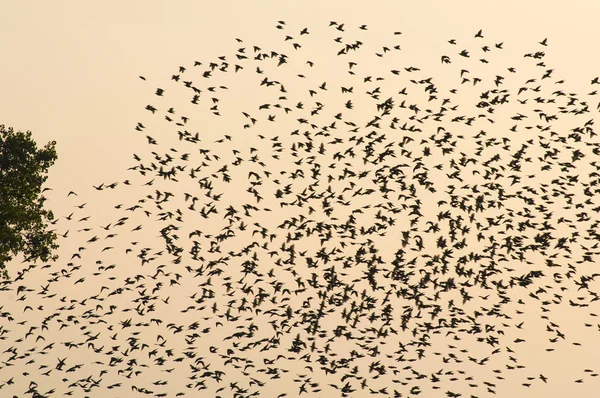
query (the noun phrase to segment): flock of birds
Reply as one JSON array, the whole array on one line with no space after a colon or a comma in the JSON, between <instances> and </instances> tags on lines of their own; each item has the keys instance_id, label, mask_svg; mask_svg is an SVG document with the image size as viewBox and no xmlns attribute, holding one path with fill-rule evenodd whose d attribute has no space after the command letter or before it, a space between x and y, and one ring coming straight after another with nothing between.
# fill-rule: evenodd
<instances>
[{"instance_id":1,"label":"flock of birds","mask_svg":"<svg viewBox=\"0 0 600 398\"><path fill-rule=\"evenodd\" d=\"M361 41L369 27L330 22L331 37L315 42L335 51L310 61L303 53L310 44L311 29L292 29L282 20L275 26L282 39L275 51L238 40L234 54L180 67L162 87L153 89L146 120L134 127L149 146L145 155L135 154L129 180L95 184L95 203L115 215L98 220L74 190L56 197L73 210L52 222L63 247L78 247L55 263L12 266L14 278L0 283L0 397L104 396L209 397L298 396L480 397L493 395L505 380L517 380L526 389L554 381L528 363L522 353L532 335L549 355L558 347L582 345L555 316L561 311L576 312L582 328L599 332L596 260L600 253L599 206L593 198L600 189L600 146L594 128L596 77L587 96L567 92L545 60L546 38L514 66L492 71L494 54L506 51L504 43L489 41L481 30L467 40L449 40L446 53L435 60L447 76L439 82L395 55L403 53L402 32L394 32L388 45L371 48ZM581 369L576 384L590 381L599 374L593 369ZM320 82L326 68L335 68L333 78ZM261 99L241 112L240 103ZM107 206L113 194L124 203Z\"/></svg>"}]
</instances>

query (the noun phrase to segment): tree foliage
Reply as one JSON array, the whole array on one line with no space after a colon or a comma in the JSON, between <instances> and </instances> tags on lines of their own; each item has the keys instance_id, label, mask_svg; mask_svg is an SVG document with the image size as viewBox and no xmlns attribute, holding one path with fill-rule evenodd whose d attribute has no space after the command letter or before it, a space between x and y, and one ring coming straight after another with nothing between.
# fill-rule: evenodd
<instances>
[{"instance_id":1,"label":"tree foliage","mask_svg":"<svg viewBox=\"0 0 600 398\"><path fill-rule=\"evenodd\" d=\"M6 263L18 254L23 254L25 261L41 260L45 261L54 260L58 257L52 254L53 250L57 248L56 239L56 233L48 230L48 222L54 220L53 212L44 208L45 198L42 194L42 186L46 180L48 169L53 165L57 158L54 141L48 143L43 148L39 149L30 132L17 132L0 124L0 272L4 278L8 278Z\"/></svg>"}]
</instances>

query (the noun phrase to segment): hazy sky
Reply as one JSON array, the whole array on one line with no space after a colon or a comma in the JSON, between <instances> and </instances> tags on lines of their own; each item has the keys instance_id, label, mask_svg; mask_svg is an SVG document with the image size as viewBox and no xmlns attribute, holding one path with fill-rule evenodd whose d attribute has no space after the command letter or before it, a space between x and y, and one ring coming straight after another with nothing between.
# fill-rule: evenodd
<instances>
[{"instance_id":1,"label":"hazy sky","mask_svg":"<svg viewBox=\"0 0 600 398\"><path fill-rule=\"evenodd\" d=\"M2 123L17 129L33 131L40 141L55 140L59 143L60 159L53 173L67 186L80 183L82 177L97 178L122 169L138 142L130 130L144 112L140 104L147 100L149 94L135 77L141 74L153 79L165 79L178 66L199 58L219 55L222 50L233 51L232 39L239 36L261 43L268 43L276 20L280 19L308 26L322 25L330 20L342 20L349 24L367 24L382 35L400 29L414 51L438 56L440 48L451 38L469 37L480 29L513 48L523 48L548 36L555 67L576 87L597 71L598 56L593 47L599 29L594 20L600 5L593 1L574 2L567 7L560 3L507 1L490 4L474 1L451 3L430 1L408 2L379 2L376 7L359 2L329 2L315 1L287 2L269 1L228 3L184 1L171 2L137 1L109 1L93 6L80 2L63 1L53 3L25 2L2 2L2 53L5 60L0 78Z\"/></svg>"},{"instance_id":2,"label":"hazy sky","mask_svg":"<svg viewBox=\"0 0 600 398\"><path fill-rule=\"evenodd\" d=\"M460 48L468 48L474 55L479 50L473 36L481 29L489 44L503 42L503 52L490 52L490 67L470 59L471 74L510 75L505 66L524 64L523 54L539 48L539 42L547 37L545 62L554 70L553 80L564 79L564 92L590 93L590 80L600 74L600 56L595 46L600 30L597 20L600 4L596 1L559 2L401 1L359 2L313 0L228 2L182 1L106 1L95 3L76 1L5 1L0 4L0 53L3 61L0 76L0 123L24 131L30 129L40 145L55 139L60 160L50 171L48 201L57 216L63 217L75 212L71 224L62 219L56 231L70 230L69 239L61 239L60 260L47 269L34 268L26 281L15 283L33 289L22 302L14 290L0 292L0 310L14 313L15 323L0 317L0 327L11 330L0 343L0 352L11 347L36 348L32 357L37 362L23 366L30 358L20 359L19 365L0 367L0 385L13 377L16 385L3 385L0 396L22 395L32 379L40 385L40 393L56 388L58 395L73 389L73 396L86 396L80 388L68 388L60 379L69 376L69 384L90 375L97 381L101 366L91 364L100 357L82 353L89 348L65 349L63 341L82 341L86 306L79 303L105 286L115 290L123 280L144 274L148 291L155 286L151 279L157 264L140 268L139 259L123 252L133 240L153 252L165 249L152 224L160 210L152 209L152 216L123 210L157 189L173 190L183 207L183 193L197 194L198 186L161 185L143 186L154 177L151 171L145 177L125 169L136 165L133 152L152 162L151 150L163 154L176 147L178 156L191 150L178 141L173 127L160 118L171 105L193 122L185 128L205 136L212 154L235 161L232 151L239 142L246 156L250 146L269 154L268 142L256 138L257 130L240 128L249 121L241 115L241 110L266 118L255 107L278 93L264 94L252 69L210 84L196 74L194 83L230 87L212 94L203 87L203 97L218 96L222 119L190 106L189 95L170 78L184 65L181 81L191 76L195 60L207 65L225 55L233 68L237 48L244 47L250 56L254 44L264 49L285 48L291 59L298 58L303 62L291 65L292 74L268 66L264 76L284 83L294 104L293 94L309 87L295 75L305 73L313 86L327 80L330 87L345 85L347 60L336 59L329 21L341 22L370 48L368 56L356 55L357 75L376 75L411 66L420 68L420 78L431 76L446 89L459 83ZM584 312L575 312L567 306L552 312L569 340L550 353L546 352L548 336L535 331L547 326L539 320L540 308L535 307L522 318L531 328L521 333L513 327L506 332L508 342L523 336L528 341L518 346L519 362L529 368L506 376L506 381L486 379L497 384L496 396L543 397L581 396L594 397L600 387L600 378L591 378L585 368L598 372L600 320L579 315L600 312L597 302ZM168 323L187 325L195 321L215 324L210 309L183 313L202 280L198 279L163 289L159 297L171 299L156 313L165 323L140 329L139 340L155 342ZM111 369L101 386L86 393L91 397L107 396L106 385L122 382L124 387L112 392L118 397L135 396L129 385L151 387L154 380L169 380L169 386L155 389L173 396L180 391L188 391L186 396L215 396L217 388L226 386L223 396L232 396L228 385L210 384L208 390L195 394L180 387L188 382L186 374L148 370L141 379L126 379ZM49 274L65 268L75 252L94 236L104 238L122 215L129 216L126 239L123 233L113 249L82 255L81 266L69 280L57 282L48 293L58 293L53 299L37 297ZM44 334L45 342L19 341L30 328L71 299L81 323L59 331L55 324ZM127 335L117 323L133 316L128 310L121 316L104 318L115 326L112 332L101 323L90 327L94 335L101 331L102 345L128 347ZM83 363L85 371L68 375L57 370L45 377L37 363L54 368L57 358L69 357L68 367ZM273 214L263 213L255 219L274 228L292 212L273 207ZM285 378L263 396L296 395L299 387ZM226 335L216 332L195 342L202 357L211 358L208 347ZM121 309L136 307L133 293L125 298L112 297L103 302L105 312L112 302ZM493 376L492 370L504 366L500 361L492 367L464 364L469 375ZM402 47L392 60L375 58L372 54L396 43ZM237 185L216 188L226 198L237 195L250 195ZM455 385L445 380L441 390L424 389L420 396L442 396ZM290 43L283 40L287 33L303 44L303 57L297 57ZM198 217L198 227L186 225L189 230L205 228L218 235L224 222L208 226ZM367 122L373 113L361 110L359 98L352 115ZM227 134L235 138L222 152L213 142ZM120 264L112 274L93 275L100 265ZM168 331L169 346L182 349L186 342ZM263 134L270 138L281 125L260 124ZM333 394L324 387L339 380L314 376L324 386L323 396ZM54 341L57 347L48 356L39 355L40 348ZM92 187L119 181L118 189L99 191ZM441 54L453 56L453 67L440 65ZM422 365L430 374L439 370L436 361ZM145 108L150 103L161 110L155 119ZM466 336L458 348L478 350L480 345L469 345ZM388 236L383 244L390 253L397 241ZM488 127L500 137L509 125ZM158 139L159 146L147 146L146 134ZM174 271L169 264L165 269L189 279L186 269ZM269 319L256 317L253 322L267 328ZM454 390L467 391L468 381L462 380ZM22 265L15 263L9 268L13 278ZM490 354L484 351L467 353L479 359ZM522 387L527 377L535 377L531 388ZM439 350L433 342L431 352L447 350L444 339ZM298 363L289 373L307 373ZM155 96L157 87L165 89L165 99ZM287 22L284 31L275 28L279 19ZM139 121L147 127L143 133L134 129ZM303 63L306 58L316 62L312 70ZM527 67L523 66L518 76L526 80ZM269 158L275 172L284 168ZM302 38L299 32L306 26L311 33ZM138 225L145 226L138 237L133 229ZM540 371L549 378L546 384L539 380ZM250 355L262 364L262 353ZM368 199L355 199L354 203L368 204ZM245 239L248 245L255 239L248 233ZM456 39L460 44L452 48L449 39ZM352 396L369 396L366 389ZM85 276L86 280L74 286L72 282ZM91 218L74 224L78 216ZM22 313L25 305L32 306L31 312ZM474 395L487 396L481 387ZM11 356L4 352L0 358L4 362ZM283 278L296 288L296 280ZM389 384L390 391L404 387ZM79 195L66 197L71 189ZM91 230L77 232L80 225ZM135 355L147 359L146 351ZM365 23L367 31L356 29ZM532 179L531 187L542 181ZM122 182L131 179L130 188ZM564 296L577 297L577 291ZM15 321L28 321L16 327Z\"/></svg>"}]
</instances>

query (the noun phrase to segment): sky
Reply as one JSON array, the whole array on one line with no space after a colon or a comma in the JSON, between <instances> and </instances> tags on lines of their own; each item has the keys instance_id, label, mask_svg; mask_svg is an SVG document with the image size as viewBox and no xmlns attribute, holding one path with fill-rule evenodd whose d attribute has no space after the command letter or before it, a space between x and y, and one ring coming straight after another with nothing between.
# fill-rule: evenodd
<instances>
[{"instance_id":1,"label":"sky","mask_svg":"<svg viewBox=\"0 0 600 398\"><path fill-rule=\"evenodd\" d=\"M0 341L0 352L17 346L32 353L5 365L12 352L0 353L0 396L23 396L33 380L42 394L55 387L57 396L72 390L74 396L133 396L132 384L174 396L181 391L197 395L180 387L190 382L185 371L166 372L158 366L153 369L146 350L129 354L151 366L138 376L124 377L128 372L93 362L111 359L85 346L69 349L64 341L80 342L100 332L98 347L119 345L122 353L132 335L119 323L135 316L136 300L162 280L153 317L164 321L135 329L140 343L161 344L158 335L167 337L178 358L191 345L165 325L210 325L211 330L191 344L199 355L218 368L230 341L216 343L221 337L252 324L260 325L257 334L269 336L270 320L265 314L229 322L220 316L228 300L225 294L215 300L220 310L188 306L212 281L203 274L192 278L184 266L199 267L194 263L171 264L158 231L160 213L190 206L187 197L198 196L197 210L219 202L204 195L205 187L183 178L181 184L137 171L134 153L149 163L159 164L152 151L177 157L189 152L196 164L236 160L235 148L246 161L242 168L229 167L234 184L219 184L209 195L222 195L222 202L241 205L241 198L254 199L247 189L246 173L258 166L250 162L254 147L275 179L281 170L293 170L295 160L306 162L309 156L272 158L279 139L287 149L297 117L288 117L279 109L260 110L257 106L285 94L291 103L316 101L305 92L327 81L329 90L318 91L323 104L347 101L333 87L355 85L357 91L363 89L357 77L387 75L382 91L413 86L405 79L433 77L443 93L455 86L462 89L452 101L468 110L479 87L461 88L459 74L463 68L489 82L502 72L511 91L540 71L522 55L541 48L539 42L547 38L544 61L567 93L590 93L590 81L600 73L600 55L595 51L600 3L590 0L561 4L557 2L400 1L356 2L306 1L202 2L198 1L2 2L0 98L0 123L21 131L31 130L39 145L56 140L59 159L48 175L48 204L59 218L56 231L67 236L60 239L59 261L44 268L40 264L0 294L0 311L10 311L15 321L0 318L0 327L9 330ZM600 313L597 302L582 310L567 306L552 308L553 320L569 339L548 352L547 323L539 318L544 310L535 305L520 307L514 303L529 294L518 292L508 310L526 312L508 322L512 325L524 321L527 326L506 328L505 340L526 339L518 347L518 364L527 368L504 373L506 380L494 380L494 369L505 368L509 354L486 366L468 363L449 365L460 381L442 381L439 391L424 383L422 396L446 396L446 391L461 391L466 397L470 387L458 368L479 379L472 395L489 396L482 381L494 382L496 395L525 397L594 396L600 384L596 377L600 321L589 313ZM226 383L208 382L202 396L233 396L228 382L246 383L250 376L271 384L260 396L298 395L298 383L290 376L308 372L299 361L288 361L289 372L272 381L263 373L230 369ZM207 79L196 72L225 55L232 66L247 61L234 57L241 46L250 56L253 46L284 52L291 57L286 69L268 63L263 76L253 72L257 65ZM255 205L271 209L248 217L249 226L228 249L255 242L263 226L273 232L285 219L302 213L267 198ZM177 240L190 244L189 232L218 235L226 223L221 216L210 222L191 208ZM430 376L441 368L439 356L447 355L449 336L432 337L430 360L418 361L421 372ZM357 76L349 75L346 57L335 56L337 35L364 42L365 50L352 55ZM457 344L461 357L482 358L491 354L465 334ZM371 103L357 96L353 110L341 109L358 122L372 119ZM322 391L306 393L310 397L337 394L327 384L345 385L336 377L315 373L312 380L320 382ZM182 129L201 135L207 158L175 133ZM377 240L385 256L392 256L401 236L391 233ZM192 106L190 91L180 84L188 78L200 87L205 106ZM372 385L412 396L409 387L393 382L389 375ZM474 36L480 29L491 48L488 65L478 61L481 46ZM176 127L162 118L169 107L175 107L173 118L188 116L191 123ZM152 206L158 190L176 194L163 210ZM505 137L513 121L485 126L495 137ZM91 320L85 312L96 304L106 307L91 313L102 314L114 303L116 313ZM104 380L96 387L67 386L89 376ZM55 368L57 358L69 357L65 368L79 364L84 366L68 373ZM424 207L434 218L437 195L423 196ZM49 292L38 294L55 272L72 275L52 283ZM68 327L51 320L47 332L40 324L54 310ZM264 77L284 85L288 93L259 85ZM529 185L535 188L555 177L547 173L530 179ZM517 144L533 137L523 128L510 138ZM154 259L142 266L136 254L145 247ZM331 349L348 356L351 345L336 341ZM129 217L113 241L106 240L123 216ZM257 189L278 190L265 173ZM281 272L281 282L296 289L295 276ZM572 127L567 115L555 123L558 132ZM352 197L352 206L369 206L370 197ZM308 282L312 271L297 264L297 275ZM105 295L133 279L126 294ZM320 247L315 237L302 241L308 251ZM246 355L261 364L265 356L257 349ZM8 267L13 277L25 265L15 261ZM208 175L222 176L218 166L204 166ZM461 150L473 152L475 139L466 139ZM202 254L209 260L221 257L204 246ZM35 325L34 336L43 335L39 342L23 336ZM343 34L330 26L330 20L347 26ZM339 218L348 217L348 205L335 210ZM399 84L390 79L389 70L400 70ZM230 266L225 273L235 281L241 276ZM302 191L307 183L294 180L294 190ZM583 293L572 290L561 294L572 299ZM443 53L452 57L450 66L439 61ZM267 274L271 256L260 257ZM533 266L545 263L543 256L532 257ZM254 127L243 128L252 118L262 119ZM469 59L457 55L465 47L472 53ZM269 115L277 115L276 123L260 122ZM402 49L375 56L398 44ZM218 105L220 116L215 116L208 107ZM260 288L262 281L239 282ZM91 305L93 293L105 300ZM505 68L516 65L518 72L513 76ZM47 356L41 348L55 341ZM146 108L149 104L159 109L155 116ZM454 129L468 137L478 132ZM291 300L301 307L302 293ZM70 311L76 315L75 323L64 314ZM358 391L351 396L367 396L368 390ZM100 268L109 264L119 264L109 271ZM303 44L299 51L293 50L292 42ZM152 384L156 380L168 380L168 385ZM547 384L539 379L540 372L549 378ZM328 327L335 328L336 318L330 318ZM33 290L17 292L19 284ZM293 326L289 338L302 330ZM341 192L346 182L334 182ZM95 243L94 235L110 244ZM149 146L147 135L159 142ZM534 113L533 96L527 109ZM412 74L403 68L420 68ZM327 219L317 211L313 218ZM403 100L394 93L396 105ZM501 52L492 46L503 43ZM123 386L105 389L116 382ZM574 217L575 209L563 214ZM418 103L427 106L427 96ZM115 189L105 187L118 181ZM474 288L473 294L486 295Z\"/></svg>"},{"instance_id":2,"label":"sky","mask_svg":"<svg viewBox=\"0 0 600 398\"><path fill-rule=\"evenodd\" d=\"M157 79L166 76L178 65L208 54L215 55L236 36L248 36L260 42L270 37L275 20L297 18L299 24L325 23L337 19L380 28L382 34L398 29L404 31L415 51L421 53L434 52L449 38L465 36L484 28L496 37L516 47L549 36L552 46L552 55L560 61L560 72L569 73L572 84L583 83L586 77L594 74L597 58L591 47L598 28L593 24L598 5L594 2L577 2L566 9L558 4L509 1L495 7L485 6L479 2L461 2L457 5L438 2L383 2L372 9L363 5L331 2L275 2L237 3L234 10L220 3L182 2L107 2L95 7L65 0L52 5L41 2L8 2L2 5L4 15L10 15L3 27L2 52L8 60L1 78L3 123L18 129L34 131L41 141L54 140L65 143L55 172L68 187L85 178L98 177L108 166L121 171L136 143L127 126L134 125L143 111L138 105L149 95L134 77L143 74ZM74 173L72 164L78 165Z\"/></svg>"}]
</instances>

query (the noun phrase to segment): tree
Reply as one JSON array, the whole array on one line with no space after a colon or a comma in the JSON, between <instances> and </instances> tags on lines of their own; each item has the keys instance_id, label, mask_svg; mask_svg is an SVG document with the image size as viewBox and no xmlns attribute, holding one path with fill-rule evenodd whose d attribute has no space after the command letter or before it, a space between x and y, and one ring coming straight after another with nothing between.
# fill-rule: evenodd
<instances>
[{"instance_id":1,"label":"tree","mask_svg":"<svg viewBox=\"0 0 600 398\"><path fill-rule=\"evenodd\" d=\"M45 261L58 259L51 252L58 247L56 243L56 233L48 230L48 222L54 220L53 212L44 208L45 198L42 194L42 186L46 180L48 169L53 165L57 158L54 140L39 150L30 132L14 132L12 128L7 129L4 125L0 125L0 273L4 278L8 278L6 263L18 254L23 254L25 261L41 260Z\"/></svg>"}]
</instances>

